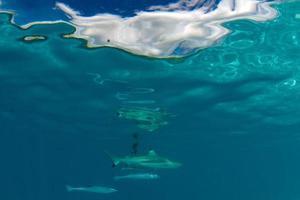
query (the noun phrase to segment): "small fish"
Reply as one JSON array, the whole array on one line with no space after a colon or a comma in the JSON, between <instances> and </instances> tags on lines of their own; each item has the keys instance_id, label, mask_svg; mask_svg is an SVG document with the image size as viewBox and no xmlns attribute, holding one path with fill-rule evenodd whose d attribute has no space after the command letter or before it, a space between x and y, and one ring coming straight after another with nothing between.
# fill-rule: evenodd
<instances>
[{"instance_id":1,"label":"small fish","mask_svg":"<svg viewBox=\"0 0 300 200\"><path fill-rule=\"evenodd\" d=\"M115 180L127 179L142 180L152 180L161 178L158 176L160 175L148 173L139 173L137 174L130 174L122 176L115 176L114 179Z\"/></svg>"},{"instance_id":2,"label":"small fish","mask_svg":"<svg viewBox=\"0 0 300 200\"><path fill-rule=\"evenodd\" d=\"M66 184L66 188L68 192L77 191L90 192L94 193L98 193L107 194L117 192L117 190L113 188L97 186L85 187L74 187L67 185Z\"/></svg>"}]
</instances>

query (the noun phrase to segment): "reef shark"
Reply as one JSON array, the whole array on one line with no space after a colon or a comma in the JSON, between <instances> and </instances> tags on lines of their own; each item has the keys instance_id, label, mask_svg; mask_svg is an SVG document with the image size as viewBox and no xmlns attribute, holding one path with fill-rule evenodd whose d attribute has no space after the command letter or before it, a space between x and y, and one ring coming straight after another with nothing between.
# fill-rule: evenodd
<instances>
[{"instance_id":1,"label":"reef shark","mask_svg":"<svg viewBox=\"0 0 300 200\"><path fill-rule=\"evenodd\" d=\"M119 166L123 167L141 169L145 169L143 168L150 169L167 169L178 168L183 164L173 161L172 161L164 157L158 156L154 150L149 150L147 154L143 155L133 155L122 157L117 157L113 156L108 153L107 153L110 157L113 163L113 167Z\"/></svg>"},{"instance_id":2,"label":"reef shark","mask_svg":"<svg viewBox=\"0 0 300 200\"><path fill-rule=\"evenodd\" d=\"M115 175L114 180L118 181L117 180L131 179L136 180L152 180L159 179L160 177L159 175L150 173L138 173L136 174L131 174L120 176L116 176Z\"/></svg>"},{"instance_id":3,"label":"reef shark","mask_svg":"<svg viewBox=\"0 0 300 200\"><path fill-rule=\"evenodd\" d=\"M66 188L68 192L77 191L87 192L96 193L108 194L110 193L117 192L117 190L113 188L99 186L83 187L73 187L69 185L66 185Z\"/></svg>"}]
</instances>

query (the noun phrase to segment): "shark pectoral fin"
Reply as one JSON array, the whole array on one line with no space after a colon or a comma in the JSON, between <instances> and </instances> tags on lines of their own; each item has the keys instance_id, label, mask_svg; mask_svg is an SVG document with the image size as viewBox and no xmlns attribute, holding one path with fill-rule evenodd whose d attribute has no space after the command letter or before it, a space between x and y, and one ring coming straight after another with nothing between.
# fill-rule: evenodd
<instances>
[{"instance_id":1,"label":"shark pectoral fin","mask_svg":"<svg viewBox=\"0 0 300 200\"><path fill-rule=\"evenodd\" d=\"M113 165L111 166L115 167L120 164L120 161L115 159L111 160L113 161Z\"/></svg>"},{"instance_id":2,"label":"shark pectoral fin","mask_svg":"<svg viewBox=\"0 0 300 200\"><path fill-rule=\"evenodd\" d=\"M116 166L113 162L112 167L113 168L117 167Z\"/></svg>"},{"instance_id":3,"label":"shark pectoral fin","mask_svg":"<svg viewBox=\"0 0 300 200\"><path fill-rule=\"evenodd\" d=\"M115 157L111 155L108 151L104 151L108 156L111 160L113 164L112 165L113 168L117 166L119 163L119 161L114 158Z\"/></svg>"}]
</instances>

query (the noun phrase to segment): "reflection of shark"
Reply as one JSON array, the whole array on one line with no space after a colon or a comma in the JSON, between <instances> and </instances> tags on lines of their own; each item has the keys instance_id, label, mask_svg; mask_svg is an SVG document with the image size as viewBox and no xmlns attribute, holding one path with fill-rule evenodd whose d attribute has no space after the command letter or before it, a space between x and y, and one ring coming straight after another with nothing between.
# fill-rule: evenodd
<instances>
[{"instance_id":1,"label":"reflection of shark","mask_svg":"<svg viewBox=\"0 0 300 200\"><path fill-rule=\"evenodd\" d=\"M169 116L171 115L159 108L153 109L142 107L123 107L119 109L117 113L120 118L122 118L136 122L137 126L142 129L152 132L158 129L163 126L167 125L169 123L164 119Z\"/></svg>"},{"instance_id":2,"label":"reflection of shark","mask_svg":"<svg viewBox=\"0 0 300 200\"><path fill-rule=\"evenodd\" d=\"M96 193L101 193L106 194L116 192L117 190L113 188L103 187L99 186L85 187L74 187L67 185L66 188L68 192L77 191L89 192Z\"/></svg>"},{"instance_id":3,"label":"reflection of shark","mask_svg":"<svg viewBox=\"0 0 300 200\"><path fill-rule=\"evenodd\" d=\"M113 167L117 166L133 168L142 168L161 169L166 169L177 168L181 166L181 163L175 162L163 157L158 156L155 152L154 150L150 150L146 155L137 155L121 157L116 157L109 155L111 158L113 162Z\"/></svg>"}]
</instances>

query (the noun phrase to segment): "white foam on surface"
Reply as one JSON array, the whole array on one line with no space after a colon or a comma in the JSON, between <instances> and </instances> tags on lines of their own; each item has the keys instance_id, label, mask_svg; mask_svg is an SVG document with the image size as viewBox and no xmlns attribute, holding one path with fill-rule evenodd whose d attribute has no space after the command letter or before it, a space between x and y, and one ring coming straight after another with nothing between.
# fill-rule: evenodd
<instances>
[{"instance_id":1,"label":"white foam on surface","mask_svg":"<svg viewBox=\"0 0 300 200\"><path fill-rule=\"evenodd\" d=\"M222 23L239 19L247 19L257 21L264 21L274 19L277 15L277 11L270 6L271 2L264 2L260 0L222 0L214 10L207 11L213 5L207 4L198 8L196 4L204 0L180 0L179 2L163 6L153 6L149 8L152 11L143 11L137 12L135 16L123 18L121 16L109 14L98 14L94 16L81 16L80 13L74 10L67 5L62 3L56 3L56 7L60 9L70 17L70 22L76 27L76 31L70 36L88 40L88 47L99 47L108 46L123 49L135 54L153 57L166 57L183 56L196 50L209 47L231 31L222 26Z\"/></svg>"}]
</instances>

